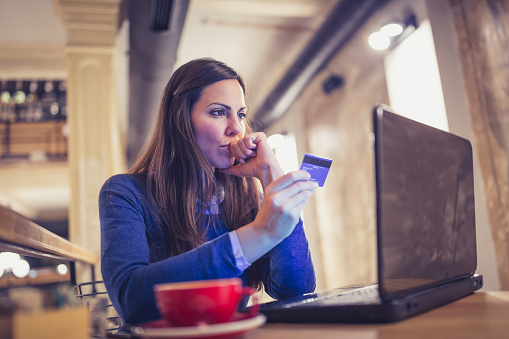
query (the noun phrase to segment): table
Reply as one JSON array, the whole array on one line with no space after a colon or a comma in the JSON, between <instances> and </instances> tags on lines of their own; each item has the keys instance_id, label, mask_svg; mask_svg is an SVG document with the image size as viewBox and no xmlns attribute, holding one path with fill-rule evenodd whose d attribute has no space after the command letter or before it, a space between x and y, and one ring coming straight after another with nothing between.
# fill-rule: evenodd
<instances>
[{"instance_id":1,"label":"table","mask_svg":"<svg viewBox=\"0 0 509 339\"><path fill-rule=\"evenodd\" d=\"M354 324L267 324L246 334L244 339L305 339L352 338L356 339L411 338L474 338L478 339L509 338L509 292L477 292L472 295L415 317L395 323L387 324L360 325Z\"/></svg>"}]
</instances>

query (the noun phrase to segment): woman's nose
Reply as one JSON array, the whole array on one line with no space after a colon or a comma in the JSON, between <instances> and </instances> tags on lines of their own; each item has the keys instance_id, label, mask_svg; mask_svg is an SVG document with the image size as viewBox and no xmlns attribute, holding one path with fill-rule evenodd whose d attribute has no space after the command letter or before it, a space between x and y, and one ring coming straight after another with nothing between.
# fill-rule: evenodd
<instances>
[{"instance_id":1,"label":"woman's nose","mask_svg":"<svg viewBox=\"0 0 509 339\"><path fill-rule=\"evenodd\" d=\"M229 123L227 129L226 134L230 136L234 136L240 134L242 131L242 127L240 121L235 117L236 118L229 119Z\"/></svg>"}]
</instances>

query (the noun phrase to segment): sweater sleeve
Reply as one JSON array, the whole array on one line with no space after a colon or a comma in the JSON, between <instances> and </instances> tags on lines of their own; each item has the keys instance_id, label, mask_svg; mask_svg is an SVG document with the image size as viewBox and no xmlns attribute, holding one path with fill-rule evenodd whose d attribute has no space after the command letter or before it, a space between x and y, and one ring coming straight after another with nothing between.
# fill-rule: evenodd
<instances>
[{"instance_id":1,"label":"sweater sleeve","mask_svg":"<svg viewBox=\"0 0 509 339\"><path fill-rule=\"evenodd\" d=\"M255 263L257 269L261 276L267 294L276 299L281 299L294 296L301 294L313 292L316 286L315 272L303 226L302 220L300 219L293 232L286 238Z\"/></svg>"},{"instance_id":2,"label":"sweater sleeve","mask_svg":"<svg viewBox=\"0 0 509 339\"><path fill-rule=\"evenodd\" d=\"M143 203L144 197L139 188L125 175L111 177L103 186L99 198L99 208L101 228L101 270L108 294L116 310L125 322L131 324L138 324L160 318L155 301L153 285L161 283L236 277L243 273L237 268L228 233L219 237L183 254L159 261L150 260L154 244L148 237L154 230L156 222L149 217L149 213ZM156 246L162 246L160 241Z\"/></svg>"}]
</instances>

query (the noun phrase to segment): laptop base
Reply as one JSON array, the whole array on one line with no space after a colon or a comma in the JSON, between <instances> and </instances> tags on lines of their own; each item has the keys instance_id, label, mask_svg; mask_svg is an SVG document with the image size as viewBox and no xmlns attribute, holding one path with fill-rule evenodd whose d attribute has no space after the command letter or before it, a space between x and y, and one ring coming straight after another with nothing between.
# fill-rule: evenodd
<instances>
[{"instance_id":1,"label":"laptop base","mask_svg":"<svg viewBox=\"0 0 509 339\"><path fill-rule=\"evenodd\" d=\"M483 284L483 276L475 273L475 275L440 286L408 297L370 305L330 305L326 306L303 301L303 304L290 307L285 307L288 301L284 300L262 304L260 310L266 316L269 323L385 323L397 321L425 312L438 306L452 302L468 295L481 288ZM295 304L293 300L287 300Z\"/></svg>"}]
</instances>

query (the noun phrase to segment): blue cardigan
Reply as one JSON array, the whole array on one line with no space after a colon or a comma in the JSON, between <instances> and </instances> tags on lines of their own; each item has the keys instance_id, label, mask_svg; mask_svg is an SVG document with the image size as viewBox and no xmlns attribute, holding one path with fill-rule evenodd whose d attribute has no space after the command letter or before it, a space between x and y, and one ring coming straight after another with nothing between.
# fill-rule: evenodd
<instances>
[{"instance_id":1,"label":"blue cardigan","mask_svg":"<svg viewBox=\"0 0 509 339\"><path fill-rule=\"evenodd\" d=\"M101 190L99 198L99 209L101 232L101 267L103 279L110 298L116 310L125 322L134 325L162 318L156 307L153 289L154 285L159 283L238 277L247 285L246 273L238 269L226 227L220 223L214 227L207 227L206 242L197 248L177 256L167 258L169 242L173 241L158 220L156 208L150 201L146 190L135 175L121 174L112 177L106 181ZM259 273L266 292L275 299L279 299L315 291L315 274L301 220L299 221L292 234L253 264Z\"/></svg>"}]
</instances>

